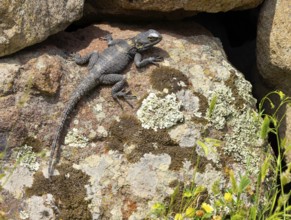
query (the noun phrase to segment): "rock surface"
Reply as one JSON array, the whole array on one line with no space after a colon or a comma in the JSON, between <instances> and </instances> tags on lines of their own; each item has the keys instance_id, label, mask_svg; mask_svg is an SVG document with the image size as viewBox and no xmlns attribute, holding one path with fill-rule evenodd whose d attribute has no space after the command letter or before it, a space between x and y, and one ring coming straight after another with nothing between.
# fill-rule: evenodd
<instances>
[{"instance_id":1,"label":"rock surface","mask_svg":"<svg viewBox=\"0 0 291 220\"><path fill-rule=\"evenodd\" d=\"M161 18L167 18L173 20L178 19L196 14L200 12L209 12L211 13L224 12L232 10L241 10L248 9L256 7L264 1L262 0L243 0L239 1L227 0L220 0L219 2L215 0L206 1L204 0L187 1L179 0L180 1L174 0L161 1L149 0L114 0L110 1L102 0L88 0L85 4L85 14L93 13L97 16L101 14L109 15L130 16L135 16L140 18L151 19L158 17Z\"/></svg>"},{"instance_id":2,"label":"rock surface","mask_svg":"<svg viewBox=\"0 0 291 220\"><path fill-rule=\"evenodd\" d=\"M144 219L150 217L150 208L157 202L166 203L179 183L186 187L193 183L206 188L210 205L214 202L212 187L216 183L221 191L230 186L229 177L225 170L233 170L236 176L250 173L252 182L251 189L254 191L260 164L264 158L263 140L259 137L261 121L255 109L256 100L251 96L251 86L238 71L229 64L219 41L196 24L190 23L175 27L171 24L153 27L162 33L164 39L155 47L143 56L158 55L165 58L159 67L154 66L138 69L132 64L125 71L131 92L138 97L133 103L134 110L123 101L124 112L112 99L110 87L103 86L98 88L80 102L64 135L60 164L56 167L57 171L50 182L46 177L49 148L62 111L67 100L79 81L87 72L87 67L81 67L66 59L63 51L85 53L95 50L102 51L107 45L100 37L112 32L113 38L128 38L143 30L135 26L109 25L97 25L69 33L60 33L34 48L25 50L1 61L0 70L9 68L12 75L6 74L1 82L4 86L0 99L0 143L6 143L6 158L4 176L0 181L3 188L0 195L9 204L14 204L12 209L3 204L1 208L8 218L17 219L54 219L56 214L61 219L90 219ZM199 157L201 161L193 180L194 168ZM37 204L38 210L32 209ZM242 196L248 200L247 194Z\"/></svg>"},{"instance_id":3,"label":"rock surface","mask_svg":"<svg viewBox=\"0 0 291 220\"><path fill-rule=\"evenodd\" d=\"M259 73L263 78L265 85L260 85L261 89L257 89L259 97L263 98L264 95L273 90L282 90L286 95L291 96L291 35L290 37L291 29L291 19L290 15L291 11L291 2L289 1L266 0L261 10L258 24L257 47L257 65ZM288 105L280 110L280 115L286 114L285 120L283 120L280 132L281 138L285 137L288 143L291 143L291 109ZM291 151L286 154L287 163L291 163ZM279 104L278 97L272 101L278 106ZM274 112L266 106L270 113ZM260 83L257 79L257 86Z\"/></svg>"},{"instance_id":4,"label":"rock surface","mask_svg":"<svg viewBox=\"0 0 291 220\"><path fill-rule=\"evenodd\" d=\"M35 44L44 40L49 36L63 30L74 21L82 17L83 9L83 0L55 1L42 1L32 0L16 1L2 0L0 6L0 12L1 16L0 27L1 25L0 34L0 57L3 56L8 55L28 46Z\"/></svg>"},{"instance_id":5,"label":"rock surface","mask_svg":"<svg viewBox=\"0 0 291 220\"><path fill-rule=\"evenodd\" d=\"M291 19L290 15L291 11L291 2L289 1L266 0L260 12L258 27L257 44L257 64L259 72L268 83L278 88L283 89L286 93L291 94L291 39L290 35L291 31Z\"/></svg>"}]
</instances>

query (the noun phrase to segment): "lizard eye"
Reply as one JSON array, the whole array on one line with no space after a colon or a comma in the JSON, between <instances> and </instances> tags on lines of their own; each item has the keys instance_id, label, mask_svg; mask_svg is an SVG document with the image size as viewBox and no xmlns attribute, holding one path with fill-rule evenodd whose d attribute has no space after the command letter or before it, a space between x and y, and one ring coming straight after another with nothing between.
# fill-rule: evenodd
<instances>
[{"instance_id":1,"label":"lizard eye","mask_svg":"<svg viewBox=\"0 0 291 220\"><path fill-rule=\"evenodd\" d=\"M153 40L154 42L157 38L158 37L150 36L148 37L149 41L153 42Z\"/></svg>"}]
</instances>

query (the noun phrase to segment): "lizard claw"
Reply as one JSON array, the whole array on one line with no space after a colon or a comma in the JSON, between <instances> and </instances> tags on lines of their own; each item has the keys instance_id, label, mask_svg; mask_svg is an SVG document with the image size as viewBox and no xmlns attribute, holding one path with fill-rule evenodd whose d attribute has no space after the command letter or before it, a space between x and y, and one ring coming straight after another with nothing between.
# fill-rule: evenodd
<instances>
[{"instance_id":1,"label":"lizard claw","mask_svg":"<svg viewBox=\"0 0 291 220\"><path fill-rule=\"evenodd\" d=\"M160 56L156 56L155 59L156 62L161 62L165 59L164 58Z\"/></svg>"},{"instance_id":2,"label":"lizard claw","mask_svg":"<svg viewBox=\"0 0 291 220\"><path fill-rule=\"evenodd\" d=\"M157 56L153 57L150 57L150 63L155 65L158 66L159 66L159 63L157 62L162 62L163 61L163 57Z\"/></svg>"},{"instance_id":3,"label":"lizard claw","mask_svg":"<svg viewBox=\"0 0 291 220\"><path fill-rule=\"evenodd\" d=\"M119 102L119 98L123 98L125 102L127 102L128 105L132 108L133 108L133 106L129 101L129 100L134 99L138 98L137 97L133 95L130 95L131 91L125 91L125 89L122 89L122 90L115 94L114 95L113 97L115 101L119 104L119 106L123 109L122 105Z\"/></svg>"},{"instance_id":4,"label":"lizard claw","mask_svg":"<svg viewBox=\"0 0 291 220\"><path fill-rule=\"evenodd\" d=\"M117 96L120 97L124 98L125 100L132 99L136 99L137 97L133 95L130 95L131 93L130 89L129 91L125 91L125 89L122 89L121 91L117 93Z\"/></svg>"}]
</instances>

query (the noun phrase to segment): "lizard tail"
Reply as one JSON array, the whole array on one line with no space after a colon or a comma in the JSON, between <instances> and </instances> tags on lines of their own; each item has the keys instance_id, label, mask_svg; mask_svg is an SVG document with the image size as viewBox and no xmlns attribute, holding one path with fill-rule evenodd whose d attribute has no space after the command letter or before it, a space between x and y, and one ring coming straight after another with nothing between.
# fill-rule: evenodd
<instances>
[{"instance_id":1,"label":"lizard tail","mask_svg":"<svg viewBox=\"0 0 291 220\"><path fill-rule=\"evenodd\" d=\"M76 89L69 100L63 112L61 117L61 121L57 129L52 143L49 161L48 168L48 177L50 178L53 174L54 164L55 166L56 161L54 161L54 157L60 146L59 143L60 138L67 119L69 115L72 111L76 105L83 96L84 95L93 88L97 86L99 84L91 77L86 77L80 84Z\"/></svg>"}]
</instances>

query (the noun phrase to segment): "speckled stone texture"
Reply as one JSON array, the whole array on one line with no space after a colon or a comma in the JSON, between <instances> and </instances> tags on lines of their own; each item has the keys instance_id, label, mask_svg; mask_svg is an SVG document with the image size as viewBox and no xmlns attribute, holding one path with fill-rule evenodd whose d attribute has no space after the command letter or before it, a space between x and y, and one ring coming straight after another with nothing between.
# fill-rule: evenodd
<instances>
[{"instance_id":1,"label":"speckled stone texture","mask_svg":"<svg viewBox=\"0 0 291 220\"><path fill-rule=\"evenodd\" d=\"M220 191L229 185L229 177L225 170L233 170L236 176L248 172L252 181L251 189L254 189L260 165L265 156L264 142L259 136L261 120L255 109L256 100L251 96L251 85L227 60L220 42L201 27L193 23L185 23L175 26L171 23L160 26L137 27L114 24L93 25L75 32L60 33L33 48L24 50L0 62L0 70L10 68L11 75L5 74L5 79L1 79L2 88L0 95L0 132L1 144L6 143L7 159L5 163L4 177L0 180L3 188L0 195L8 204L15 203L13 212L3 204L0 208L7 218L18 219L53 219L57 216L63 219L138 219L151 218L150 213L151 206L157 202L166 203L179 182L187 188L193 181L197 186L204 185L207 189L209 203L213 205L212 185L219 180ZM154 65L139 69L132 64L124 71L132 94L136 96L137 100L131 100L134 108L122 101L123 111L112 98L110 86L102 86L95 89L78 104L63 134L60 162L51 181L46 179L49 148L62 111L66 102L82 77L88 73L87 68L77 65L67 58L63 51L83 54L95 50L102 51L107 45L101 37L111 32L114 38L126 38L134 36L147 28L153 28L162 33L163 39L156 47L146 52L144 56L158 55L165 58L158 68ZM193 180L194 167L199 156L201 163ZM159 80L166 82L153 84L153 80ZM208 146L207 154L201 142ZM38 212L32 208L37 203ZM23 161L15 165L16 160ZM248 201L248 195L242 196ZM15 178L21 174L21 178Z\"/></svg>"},{"instance_id":2,"label":"speckled stone texture","mask_svg":"<svg viewBox=\"0 0 291 220\"><path fill-rule=\"evenodd\" d=\"M257 44L257 65L259 73L264 80L264 85L260 85L260 81L256 83L264 88L257 89L257 94L262 98L268 91L279 90L283 91L286 95L291 96L291 18L291 1L285 0L266 0L260 12L258 27ZM286 117L283 121L280 130L280 134L282 138L285 137L288 143L291 143L291 112L290 105L280 109L280 115L286 114ZM291 163L291 152L289 151L286 155L287 163ZM266 106L268 112L272 113L273 111ZM274 99L273 102L279 104L278 99Z\"/></svg>"},{"instance_id":3,"label":"speckled stone texture","mask_svg":"<svg viewBox=\"0 0 291 220\"><path fill-rule=\"evenodd\" d=\"M49 36L65 29L70 24L81 17L83 13L83 7L84 1L80 0L56 1L46 1L30 0L18 1L2 0L0 6L1 21L0 22L0 56L8 55L28 46L38 43L44 40Z\"/></svg>"},{"instance_id":4,"label":"speckled stone texture","mask_svg":"<svg viewBox=\"0 0 291 220\"><path fill-rule=\"evenodd\" d=\"M291 39L290 35L291 31L291 2L287 0L283 0L279 1L275 0L266 0L260 12L258 27L257 44L257 64L259 72L268 83L280 89L282 89L289 94L291 94Z\"/></svg>"},{"instance_id":5,"label":"speckled stone texture","mask_svg":"<svg viewBox=\"0 0 291 220\"><path fill-rule=\"evenodd\" d=\"M263 0L243 0L239 1L229 0L206 0L187 0L189 1L181 0L162 0L158 1L152 0L113 0L109 1L101 0L88 0L85 4L85 17L88 15L93 14L97 16L101 14L106 15L117 16L121 17L134 16L139 19L144 18L142 19L154 20L154 18L168 18L169 20L180 19L184 17L191 16L200 12L211 12L209 13L226 12L232 10L243 10L257 7L257 6L263 2Z\"/></svg>"}]
</instances>

